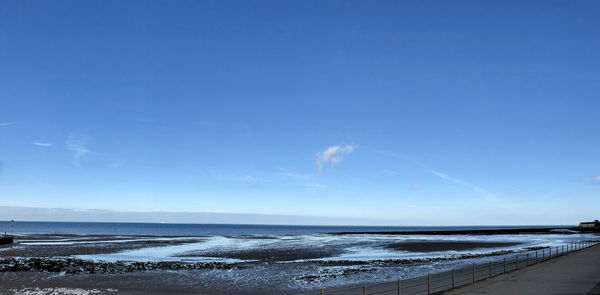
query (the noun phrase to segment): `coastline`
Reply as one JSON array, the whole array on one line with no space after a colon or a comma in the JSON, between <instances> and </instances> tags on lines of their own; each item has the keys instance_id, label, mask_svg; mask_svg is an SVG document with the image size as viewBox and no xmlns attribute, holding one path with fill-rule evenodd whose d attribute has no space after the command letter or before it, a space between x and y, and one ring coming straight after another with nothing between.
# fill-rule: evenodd
<instances>
[{"instance_id":1,"label":"coastline","mask_svg":"<svg viewBox=\"0 0 600 295\"><path fill-rule=\"evenodd\" d=\"M416 235L414 234L423 235L505 235L528 234L570 234L584 232L594 232L592 231L585 231L575 227L545 227L541 228L517 228L495 229L483 229L461 230L436 230L414 231L384 231L362 232L331 232L328 234L337 235L358 235L362 234L383 235Z\"/></svg>"},{"instance_id":2,"label":"coastline","mask_svg":"<svg viewBox=\"0 0 600 295\"><path fill-rule=\"evenodd\" d=\"M251 295L265 293L296 294L317 289L337 288L366 282L389 281L400 277L406 279L434 271L442 271L475 263L480 263L536 249L545 249L566 240L574 241L592 236L558 227L551 228L515 229L391 232L292 234L197 236L44 234L15 235L16 244L0 247L0 280L7 283L0 290L2 294L29 288L79 288L88 287L103 293L135 293L128 281L137 281L137 288L144 288L150 294L186 293L221 294L246 294Z\"/></svg>"}]
</instances>

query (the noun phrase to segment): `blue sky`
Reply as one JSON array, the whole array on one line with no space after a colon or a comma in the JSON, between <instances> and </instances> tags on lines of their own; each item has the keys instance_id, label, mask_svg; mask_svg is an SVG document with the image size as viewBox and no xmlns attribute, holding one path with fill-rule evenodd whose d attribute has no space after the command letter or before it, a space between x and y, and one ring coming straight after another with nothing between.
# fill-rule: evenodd
<instances>
[{"instance_id":1,"label":"blue sky","mask_svg":"<svg viewBox=\"0 0 600 295\"><path fill-rule=\"evenodd\" d=\"M600 119L600 17L599 1L81 1L0 1L0 204L7 206L135 211L168 211L276 214L383 220L390 224L570 224L597 217L600 200L600 168L598 126Z\"/></svg>"}]
</instances>

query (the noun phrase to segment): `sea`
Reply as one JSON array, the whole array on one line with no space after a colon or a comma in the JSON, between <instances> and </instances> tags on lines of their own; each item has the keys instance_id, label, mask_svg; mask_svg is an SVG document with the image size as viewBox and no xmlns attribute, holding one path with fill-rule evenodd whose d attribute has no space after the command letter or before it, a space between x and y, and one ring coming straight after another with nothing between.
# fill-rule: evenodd
<instances>
[{"instance_id":1,"label":"sea","mask_svg":"<svg viewBox=\"0 0 600 295\"><path fill-rule=\"evenodd\" d=\"M117 235L140 236L221 236L252 235L306 235L343 232L373 232L396 231L444 231L467 230L502 229L535 228L571 228L575 225L550 225L492 226L316 226L294 225L270 225L248 224L185 224L163 223L121 223L99 222L48 222L26 221L15 221L11 228L11 221L0 221L0 232L20 234L62 234L85 235Z\"/></svg>"}]
</instances>

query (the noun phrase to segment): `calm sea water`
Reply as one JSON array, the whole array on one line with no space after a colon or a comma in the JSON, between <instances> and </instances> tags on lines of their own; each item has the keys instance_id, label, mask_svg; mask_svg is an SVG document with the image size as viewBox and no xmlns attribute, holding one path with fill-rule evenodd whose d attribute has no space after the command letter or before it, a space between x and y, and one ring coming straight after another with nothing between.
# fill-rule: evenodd
<instances>
[{"instance_id":1,"label":"calm sea water","mask_svg":"<svg viewBox=\"0 0 600 295\"><path fill-rule=\"evenodd\" d=\"M449 226L445 227L389 226L309 226L287 225L253 225L231 224L173 224L151 223L111 223L89 222L22 222L16 221L14 225L14 234L21 234L30 233L49 234L53 233L62 234L95 235L146 235L169 236L219 236L242 235L302 235L335 232L397 231L451 230L495 229L545 227L556 227L551 225L545 226ZM0 221L0 232L10 232L11 226L10 221ZM567 226L555 226L559 227L569 227Z\"/></svg>"}]
</instances>

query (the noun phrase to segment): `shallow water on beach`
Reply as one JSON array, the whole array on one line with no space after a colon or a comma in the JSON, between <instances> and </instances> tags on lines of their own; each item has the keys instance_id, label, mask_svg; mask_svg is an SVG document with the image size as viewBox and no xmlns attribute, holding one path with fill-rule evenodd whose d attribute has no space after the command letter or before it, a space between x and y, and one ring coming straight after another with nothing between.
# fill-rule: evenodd
<instances>
[{"instance_id":1,"label":"shallow water on beach","mask_svg":"<svg viewBox=\"0 0 600 295\"><path fill-rule=\"evenodd\" d=\"M174 225L165 231L157 230L163 225L117 225L117 229L131 226L129 235L126 231L113 235L105 233L107 224L71 225L61 229L58 223L22 226L15 237L18 244L0 251L0 257L43 257L47 259L77 258L92 263L219 263L227 267L212 267L187 270L164 270L156 269L125 274L120 272L94 274L93 278L102 279L93 287L108 288L122 276L132 276L145 284L153 284L161 288L186 288L190 290L220 290L228 294L238 294L263 289L291 292L337 287L360 283L371 283L410 278L472 264L496 260L538 247L556 247L598 237L592 234L549 232L541 234L446 234L442 235L420 234L329 234L336 232L443 230L496 229L500 227L384 227L324 227L205 225ZM56 276L42 274L43 280L60 282L64 280L85 283L86 272ZM61 234L47 234L51 227ZM151 227L156 227L152 235L147 232Z\"/></svg>"},{"instance_id":2,"label":"shallow water on beach","mask_svg":"<svg viewBox=\"0 0 600 295\"><path fill-rule=\"evenodd\" d=\"M316 249L321 249L322 257L318 257L303 259L291 259L287 257L271 257L270 261L293 262L320 261L367 261L401 259L413 259L446 257L450 255L473 254L484 254L504 250L517 250L529 247L551 247L576 242L587 237L588 235L575 234L571 235L551 234L492 235L488 236L476 235L413 235L409 236L387 235L334 235L319 234L315 235L281 236L262 236L228 237L222 236L206 237L204 241L181 245L150 247L106 254L78 255L77 258L111 262L120 261L200 261L241 262L255 261L258 259L238 259L234 256L245 256L252 257L252 251L258 255L261 251L276 250L282 250L290 253L299 252L310 252ZM399 243L429 243L444 243L469 242L481 244L481 247L468 248L464 250L428 251L420 251L416 249L412 251L401 251L388 248L388 245ZM497 243L517 244L508 246L493 246ZM69 242L55 242L59 244L64 244ZM46 246L53 242L45 242Z\"/></svg>"}]
</instances>

